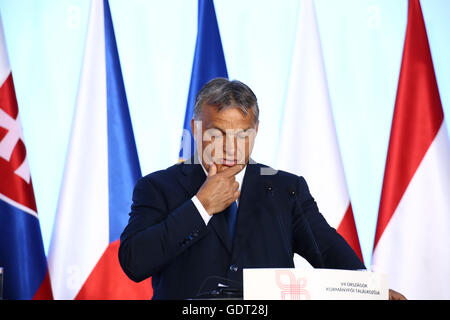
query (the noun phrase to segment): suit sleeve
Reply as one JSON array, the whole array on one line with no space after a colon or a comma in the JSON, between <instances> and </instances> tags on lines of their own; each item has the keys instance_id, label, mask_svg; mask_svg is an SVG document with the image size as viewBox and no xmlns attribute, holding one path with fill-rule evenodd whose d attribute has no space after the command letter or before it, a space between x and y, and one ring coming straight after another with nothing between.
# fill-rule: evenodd
<instances>
[{"instance_id":1,"label":"suit sleeve","mask_svg":"<svg viewBox=\"0 0 450 320\"><path fill-rule=\"evenodd\" d=\"M297 230L295 230L297 237L294 236L297 242L297 247L300 248L301 253L314 267L355 270L358 269L365 269L364 265L350 246L341 235L327 223L325 219L319 211L316 203L310 193L306 182L304 178L300 177L297 186L298 198L296 211L295 224ZM305 241L305 234L309 241ZM298 242L303 242L303 244L298 244ZM305 248L305 243L309 245Z\"/></svg>"},{"instance_id":2,"label":"suit sleeve","mask_svg":"<svg viewBox=\"0 0 450 320\"><path fill-rule=\"evenodd\" d=\"M141 178L136 184L133 194L133 202L128 224L120 238L119 259L122 268L129 278L135 281L141 281L157 273L168 264L179 254L192 245L206 231L206 226L191 199L187 200L173 210L168 209L166 198L160 189L155 187L153 183L147 178Z\"/></svg>"}]
</instances>

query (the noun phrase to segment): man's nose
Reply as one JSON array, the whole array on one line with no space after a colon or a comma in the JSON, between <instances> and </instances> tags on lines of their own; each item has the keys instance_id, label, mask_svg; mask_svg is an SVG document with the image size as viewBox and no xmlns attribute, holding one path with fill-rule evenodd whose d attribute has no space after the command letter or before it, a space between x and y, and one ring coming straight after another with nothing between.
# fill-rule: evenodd
<instances>
[{"instance_id":1,"label":"man's nose","mask_svg":"<svg viewBox=\"0 0 450 320\"><path fill-rule=\"evenodd\" d=\"M235 136L236 135L227 134L225 138L224 150L224 154L225 154L227 158L234 158L236 151L237 140Z\"/></svg>"}]
</instances>

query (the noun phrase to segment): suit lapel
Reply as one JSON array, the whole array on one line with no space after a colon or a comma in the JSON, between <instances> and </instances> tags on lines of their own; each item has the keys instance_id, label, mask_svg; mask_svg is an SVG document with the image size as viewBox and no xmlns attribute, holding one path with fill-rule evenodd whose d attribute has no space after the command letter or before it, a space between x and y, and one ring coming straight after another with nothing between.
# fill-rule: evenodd
<instances>
[{"instance_id":1,"label":"suit lapel","mask_svg":"<svg viewBox=\"0 0 450 320\"><path fill-rule=\"evenodd\" d=\"M191 199L197 192L206 179L206 176L200 164L193 162L192 157L190 163L184 162L180 163L180 169L182 174L179 178L179 181L186 191L188 195Z\"/></svg>"},{"instance_id":2,"label":"suit lapel","mask_svg":"<svg viewBox=\"0 0 450 320\"><path fill-rule=\"evenodd\" d=\"M180 163L182 175L179 180L182 185L186 191L190 200L198 191L206 179L206 176L202 167L199 162L193 163L194 158L190 158L191 164L185 163ZM222 213L214 214L208 224L216 233L225 247L231 254L231 249L232 245L231 240L228 233L227 224L225 217L224 212L220 212Z\"/></svg>"},{"instance_id":3,"label":"suit lapel","mask_svg":"<svg viewBox=\"0 0 450 320\"><path fill-rule=\"evenodd\" d=\"M260 180L260 173L261 165L254 162L250 161L247 167L243 181L239 202L234 240L232 242L228 233L227 222L223 212L213 215L208 224L216 233L225 247L232 255L232 259L236 258L239 254L241 249L244 245L254 226L253 221L261 211L263 204L264 206L265 192L264 186ZM206 179L206 175L198 161L196 165L191 157L191 164L181 163L181 171L183 174L179 180L187 192L191 199L197 192Z\"/></svg>"},{"instance_id":4,"label":"suit lapel","mask_svg":"<svg viewBox=\"0 0 450 320\"><path fill-rule=\"evenodd\" d=\"M225 246L229 253L231 253L232 247L232 243L228 232L228 228L227 223L224 212L222 211L221 213L215 214L213 216L207 225L211 225L221 240L224 246Z\"/></svg>"},{"instance_id":5,"label":"suit lapel","mask_svg":"<svg viewBox=\"0 0 450 320\"><path fill-rule=\"evenodd\" d=\"M260 170L261 166L258 164L250 162L247 167L243 182L237 215L237 220L235 233L235 237L233 243L233 252L232 259L235 259L239 254L242 247L243 247L255 224L253 221L261 211L262 201L264 198L264 187L259 180Z\"/></svg>"}]
</instances>

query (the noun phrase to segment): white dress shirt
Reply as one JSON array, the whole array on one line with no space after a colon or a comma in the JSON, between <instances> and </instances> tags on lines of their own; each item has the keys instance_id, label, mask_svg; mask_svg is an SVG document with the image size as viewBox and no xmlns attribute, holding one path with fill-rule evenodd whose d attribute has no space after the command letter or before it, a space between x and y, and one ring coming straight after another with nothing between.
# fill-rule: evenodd
<instances>
[{"instance_id":1,"label":"white dress shirt","mask_svg":"<svg viewBox=\"0 0 450 320\"><path fill-rule=\"evenodd\" d=\"M205 223L207 225L209 221L212 217L212 215L209 215L204 207L197 197L194 195L191 199ZM238 190L241 191L242 184L246 169L246 165L240 172L235 175L235 179L239 184ZM208 177L208 173L201 162L201 164L202 168ZM238 206L239 204L239 199L236 200L237 204Z\"/></svg>"}]
</instances>

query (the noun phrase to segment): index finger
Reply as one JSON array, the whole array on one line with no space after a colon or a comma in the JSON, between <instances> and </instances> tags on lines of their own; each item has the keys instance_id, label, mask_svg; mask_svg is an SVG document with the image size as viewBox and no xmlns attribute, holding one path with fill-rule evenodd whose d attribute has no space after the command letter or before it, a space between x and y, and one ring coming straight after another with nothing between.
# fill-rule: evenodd
<instances>
[{"instance_id":1,"label":"index finger","mask_svg":"<svg viewBox=\"0 0 450 320\"><path fill-rule=\"evenodd\" d=\"M220 172L220 175L222 175L226 177L231 177L235 175L244 168L243 167L242 165L236 165L231 167L230 167Z\"/></svg>"}]
</instances>

